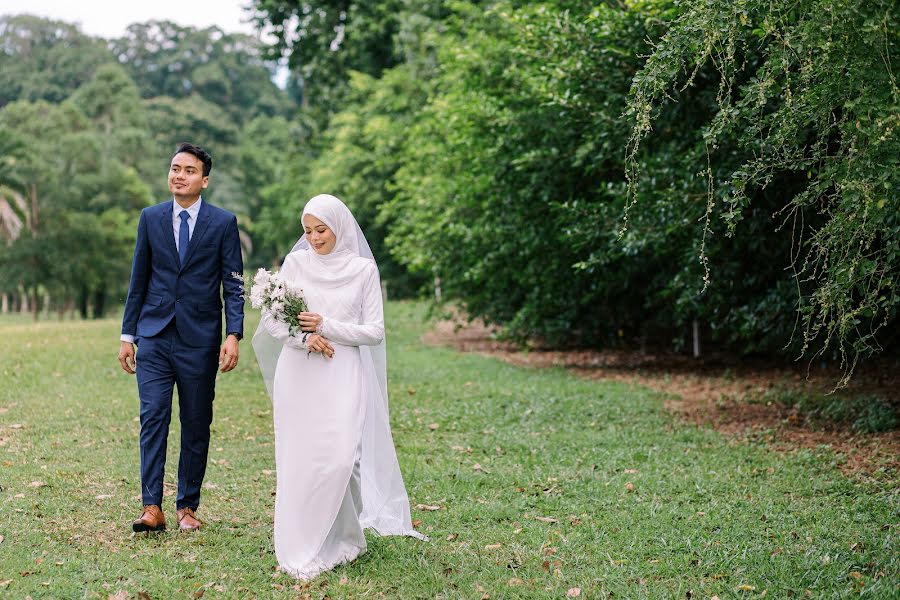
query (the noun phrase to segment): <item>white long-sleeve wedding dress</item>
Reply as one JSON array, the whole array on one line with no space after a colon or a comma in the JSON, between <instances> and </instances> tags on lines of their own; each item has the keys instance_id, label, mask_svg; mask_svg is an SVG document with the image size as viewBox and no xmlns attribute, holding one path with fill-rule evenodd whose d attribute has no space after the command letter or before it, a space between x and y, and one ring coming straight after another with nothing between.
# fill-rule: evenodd
<instances>
[{"instance_id":1,"label":"white long-sleeve wedding dress","mask_svg":"<svg viewBox=\"0 0 900 600\"><path fill-rule=\"evenodd\" d=\"M343 562L351 561L367 549L363 529L370 528L380 535L407 535L425 539L411 525L409 504L393 444L387 414L383 307L378 270L374 261L360 256L360 245L339 244L358 233L366 254L368 247L352 216L340 201L328 195L325 206L310 201L306 209L335 229L339 242L334 252L324 256L303 248L288 255L280 273L302 287L309 311L324 315L320 334L330 341L335 350L333 358L307 352L299 337L288 335L288 326L265 313L253 342L273 401L277 477L274 533L275 551L280 568L298 578L309 579ZM272 370L273 343L280 347Z\"/></svg>"}]
</instances>

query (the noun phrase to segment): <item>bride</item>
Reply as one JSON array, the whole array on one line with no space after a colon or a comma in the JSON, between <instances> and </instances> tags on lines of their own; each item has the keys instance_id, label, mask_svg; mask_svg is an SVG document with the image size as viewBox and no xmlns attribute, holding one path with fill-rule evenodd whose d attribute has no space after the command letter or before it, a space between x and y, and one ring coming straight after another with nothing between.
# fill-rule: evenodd
<instances>
[{"instance_id":1,"label":"bride","mask_svg":"<svg viewBox=\"0 0 900 600\"><path fill-rule=\"evenodd\" d=\"M364 236L347 206L335 196L317 195L307 202L301 218L305 236L286 258L280 273L302 288L309 312L300 313L302 332L289 336L288 326L265 311L252 342L273 404L277 479L274 530L275 553L281 570L301 579L310 579L339 564L350 561L367 550L363 529L369 528L379 535L404 535L427 539L412 528L409 503L396 456L389 425L382 294L377 266Z\"/></svg>"}]
</instances>

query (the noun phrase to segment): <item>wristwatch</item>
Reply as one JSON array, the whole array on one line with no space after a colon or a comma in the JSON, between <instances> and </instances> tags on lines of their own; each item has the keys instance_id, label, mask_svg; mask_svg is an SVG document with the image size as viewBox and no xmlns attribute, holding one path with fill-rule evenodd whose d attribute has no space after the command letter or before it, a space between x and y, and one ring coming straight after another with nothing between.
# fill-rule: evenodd
<instances>
[{"instance_id":1,"label":"wristwatch","mask_svg":"<svg viewBox=\"0 0 900 600\"><path fill-rule=\"evenodd\" d=\"M242 340L242 336L243 337L240 333L236 332L230 332L226 334L226 338L231 335L235 336L238 341Z\"/></svg>"}]
</instances>

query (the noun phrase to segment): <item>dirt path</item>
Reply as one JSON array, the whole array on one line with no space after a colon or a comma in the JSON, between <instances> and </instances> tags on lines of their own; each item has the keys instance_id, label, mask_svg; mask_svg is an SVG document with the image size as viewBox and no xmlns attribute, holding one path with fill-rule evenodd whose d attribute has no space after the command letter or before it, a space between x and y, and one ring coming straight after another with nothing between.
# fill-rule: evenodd
<instances>
[{"instance_id":1,"label":"dirt path","mask_svg":"<svg viewBox=\"0 0 900 600\"><path fill-rule=\"evenodd\" d=\"M699 361L681 355L621 350L581 351L537 350L522 351L510 344L496 340L492 329L480 322L440 321L423 338L424 343L492 356L516 365L534 367L562 367L588 379L625 381L642 385L667 394L666 408L684 420L713 428L734 438L765 441L781 451L793 451L803 448L817 449L825 445L841 457L840 468L846 475L875 477L892 482L900 475L900 429L881 433L857 433L848 424L818 423L814 428L791 400L798 394L823 396L831 391L838 378L837 371L825 369L807 371L807 363L787 367L714 356ZM875 364L858 368L849 386L839 393L843 396L876 395L898 408L900 384L900 371L895 364Z\"/></svg>"}]
</instances>

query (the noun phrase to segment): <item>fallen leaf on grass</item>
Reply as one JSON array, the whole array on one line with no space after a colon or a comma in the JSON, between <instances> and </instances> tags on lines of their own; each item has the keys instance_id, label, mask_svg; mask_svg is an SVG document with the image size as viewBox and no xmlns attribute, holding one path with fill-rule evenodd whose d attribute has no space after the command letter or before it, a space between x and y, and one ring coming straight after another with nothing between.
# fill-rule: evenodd
<instances>
[{"instance_id":1,"label":"fallen leaf on grass","mask_svg":"<svg viewBox=\"0 0 900 600\"><path fill-rule=\"evenodd\" d=\"M0 581L0 587L4 587L3 588L7 587L12 583L12 579L5 579L7 580Z\"/></svg>"},{"instance_id":2,"label":"fallen leaf on grass","mask_svg":"<svg viewBox=\"0 0 900 600\"><path fill-rule=\"evenodd\" d=\"M25 425L17 423L15 424L11 424L9 427L12 429L23 429Z\"/></svg>"},{"instance_id":3,"label":"fallen leaf on grass","mask_svg":"<svg viewBox=\"0 0 900 600\"><path fill-rule=\"evenodd\" d=\"M475 463L472 467L474 471L483 473L487 473L487 471L479 464L481 463Z\"/></svg>"},{"instance_id":4,"label":"fallen leaf on grass","mask_svg":"<svg viewBox=\"0 0 900 600\"><path fill-rule=\"evenodd\" d=\"M0 535L0 542L1 544L4 540L5 539L3 535Z\"/></svg>"},{"instance_id":5,"label":"fallen leaf on grass","mask_svg":"<svg viewBox=\"0 0 900 600\"><path fill-rule=\"evenodd\" d=\"M342 576L339 581L339 585L346 585L349 583L349 579L345 576Z\"/></svg>"},{"instance_id":6,"label":"fallen leaf on grass","mask_svg":"<svg viewBox=\"0 0 900 600\"><path fill-rule=\"evenodd\" d=\"M554 524L559 522L558 519L552 517L536 516L535 519L536 520L547 523Z\"/></svg>"},{"instance_id":7,"label":"fallen leaf on grass","mask_svg":"<svg viewBox=\"0 0 900 600\"><path fill-rule=\"evenodd\" d=\"M638 470L636 469L626 469L625 468L624 473L629 474L633 474L638 473Z\"/></svg>"},{"instance_id":8,"label":"fallen leaf on grass","mask_svg":"<svg viewBox=\"0 0 900 600\"><path fill-rule=\"evenodd\" d=\"M31 481L33 482L29 483L28 487L36 488L45 487L47 484L45 482L39 481Z\"/></svg>"},{"instance_id":9,"label":"fallen leaf on grass","mask_svg":"<svg viewBox=\"0 0 900 600\"><path fill-rule=\"evenodd\" d=\"M197 599L202 598L202 597L205 593L206 589L200 589L193 593L193 598Z\"/></svg>"},{"instance_id":10,"label":"fallen leaf on grass","mask_svg":"<svg viewBox=\"0 0 900 600\"><path fill-rule=\"evenodd\" d=\"M438 505L416 504L415 509L423 511L436 511L442 508Z\"/></svg>"},{"instance_id":11,"label":"fallen leaf on grass","mask_svg":"<svg viewBox=\"0 0 900 600\"><path fill-rule=\"evenodd\" d=\"M634 484L631 482L627 482L624 487L629 492L633 492L635 488Z\"/></svg>"},{"instance_id":12,"label":"fallen leaf on grass","mask_svg":"<svg viewBox=\"0 0 900 600\"><path fill-rule=\"evenodd\" d=\"M567 517L571 525L576 526L581 524L582 523L581 519L573 515L570 515Z\"/></svg>"},{"instance_id":13,"label":"fallen leaf on grass","mask_svg":"<svg viewBox=\"0 0 900 600\"><path fill-rule=\"evenodd\" d=\"M414 527L418 527L422 525L423 521L420 519L413 519L411 523L413 526Z\"/></svg>"},{"instance_id":14,"label":"fallen leaf on grass","mask_svg":"<svg viewBox=\"0 0 900 600\"><path fill-rule=\"evenodd\" d=\"M129 594L124 590L119 589L115 594L109 594L107 600L129 600Z\"/></svg>"},{"instance_id":15,"label":"fallen leaf on grass","mask_svg":"<svg viewBox=\"0 0 900 600\"><path fill-rule=\"evenodd\" d=\"M95 499L101 500L106 499L112 498L113 496L109 494L102 494L95 496Z\"/></svg>"},{"instance_id":16,"label":"fallen leaf on grass","mask_svg":"<svg viewBox=\"0 0 900 600\"><path fill-rule=\"evenodd\" d=\"M779 555L783 552L783 548L779 547L776 547L771 554L770 557L775 557Z\"/></svg>"},{"instance_id":17,"label":"fallen leaf on grass","mask_svg":"<svg viewBox=\"0 0 900 600\"><path fill-rule=\"evenodd\" d=\"M494 550L498 549L502 547L502 544L497 543L499 544L492 544L486 545L484 549L487 550Z\"/></svg>"},{"instance_id":18,"label":"fallen leaf on grass","mask_svg":"<svg viewBox=\"0 0 900 600\"><path fill-rule=\"evenodd\" d=\"M568 590L566 594L567 597L579 597L581 594L581 588L577 587L573 587Z\"/></svg>"},{"instance_id":19,"label":"fallen leaf on grass","mask_svg":"<svg viewBox=\"0 0 900 600\"><path fill-rule=\"evenodd\" d=\"M449 534L446 539L448 540L446 541L453 541L457 539L458 538L458 534ZM0 539L1 542L3 540L1 539Z\"/></svg>"},{"instance_id":20,"label":"fallen leaf on grass","mask_svg":"<svg viewBox=\"0 0 900 600\"><path fill-rule=\"evenodd\" d=\"M747 584L742 584L738 586L737 585L736 590L743 591L753 591L756 589L755 586Z\"/></svg>"},{"instance_id":21,"label":"fallen leaf on grass","mask_svg":"<svg viewBox=\"0 0 900 600\"><path fill-rule=\"evenodd\" d=\"M514 577L508 580L507 585L511 587L520 586L524 584L525 583L522 579Z\"/></svg>"},{"instance_id":22,"label":"fallen leaf on grass","mask_svg":"<svg viewBox=\"0 0 900 600\"><path fill-rule=\"evenodd\" d=\"M439 428L439 424L437 423L432 423L428 426L430 430L434 431L438 429Z\"/></svg>"}]
</instances>

